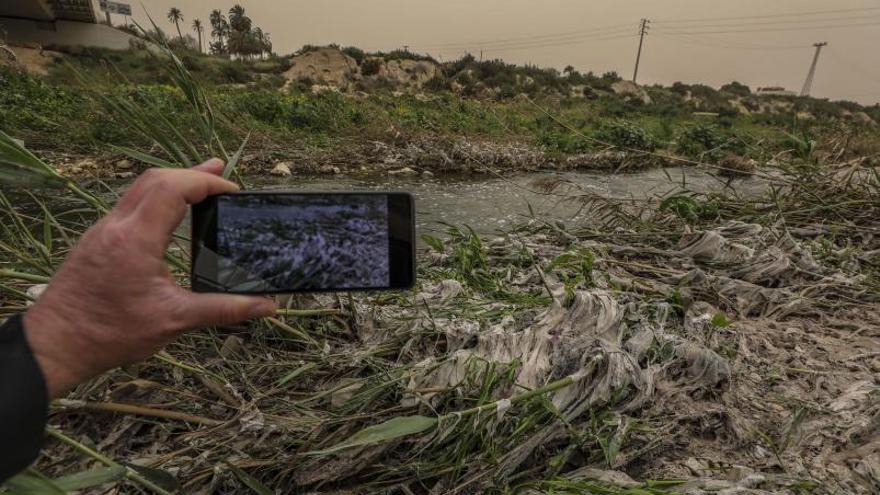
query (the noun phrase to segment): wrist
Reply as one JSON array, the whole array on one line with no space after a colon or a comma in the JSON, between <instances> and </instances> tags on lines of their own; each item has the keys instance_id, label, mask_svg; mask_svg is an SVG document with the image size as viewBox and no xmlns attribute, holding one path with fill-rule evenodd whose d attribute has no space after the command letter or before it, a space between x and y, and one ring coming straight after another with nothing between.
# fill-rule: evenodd
<instances>
[{"instance_id":1,"label":"wrist","mask_svg":"<svg viewBox=\"0 0 880 495\"><path fill-rule=\"evenodd\" d=\"M80 344L81 337L71 325L72 319L58 316L37 302L23 317L22 321L26 338L45 379L49 400L61 397L78 384L97 373L88 366L90 354L86 346Z\"/></svg>"}]
</instances>

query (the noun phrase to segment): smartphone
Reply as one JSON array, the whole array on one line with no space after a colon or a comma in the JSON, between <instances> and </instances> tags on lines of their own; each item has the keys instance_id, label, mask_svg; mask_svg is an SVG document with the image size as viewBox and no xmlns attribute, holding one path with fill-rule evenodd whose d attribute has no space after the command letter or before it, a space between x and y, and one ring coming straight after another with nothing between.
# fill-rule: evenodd
<instances>
[{"instance_id":1,"label":"smartphone","mask_svg":"<svg viewBox=\"0 0 880 495\"><path fill-rule=\"evenodd\" d=\"M267 192L242 192L213 196L192 207L192 287L194 291L253 294L398 289L410 288L415 282L415 238L414 203L411 194L396 192Z\"/></svg>"}]
</instances>

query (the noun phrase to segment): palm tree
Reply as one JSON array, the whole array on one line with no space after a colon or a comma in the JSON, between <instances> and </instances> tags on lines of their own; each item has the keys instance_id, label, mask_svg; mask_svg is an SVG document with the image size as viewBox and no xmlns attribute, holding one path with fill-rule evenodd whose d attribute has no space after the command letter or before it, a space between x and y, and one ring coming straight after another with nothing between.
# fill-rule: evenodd
<instances>
[{"instance_id":1,"label":"palm tree","mask_svg":"<svg viewBox=\"0 0 880 495\"><path fill-rule=\"evenodd\" d=\"M202 34L204 29L202 23L200 19L194 19L192 26L193 30L197 33L199 46L199 52L203 52Z\"/></svg>"},{"instance_id":2,"label":"palm tree","mask_svg":"<svg viewBox=\"0 0 880 495\"><path fill-rule=\"evenodd\" d=\"M169 21L174 23L176 27L179 37L183 39L179 24L183 20L183 16L181 10L176 7L172 7L168 12L167 17Z\"/></svg>"},{"instance_id":3,"label":"palm tree","mask_svg":"<svg viewBox=\"0 0 880 495\"><path fill-rule=\"evenodd\" d=\"M262 48L271 58L273 46L270 38L270 34L266 32L262 34Z\"/></svg>"},{"instance_id":4,"label":"palm tree","mask_svg":"<svg viewBox=\"0 0 880 495\"><path fill-rule=\"evenodd\" d=\"M210 14L209 18L212 28L211 35L217 39L216 43L212 44L212 50L216 53L222 53L225 51L224 42L224 37L228 36L229 28L229 24L222 11L215 9Z\"/></svg>"},{"instance_id":5,"label":"palm tree","mask_svg":"<svg viewBox=\"0 0 880 495\"><path fill-rule=\"evenodd\" d=\"M254 44L254 51L258 52L260 59L263 59L263 54L265 50L266 45L267 35L263 32L261 28L258 27L253 30Z\"/></svg>"}]
</instances>

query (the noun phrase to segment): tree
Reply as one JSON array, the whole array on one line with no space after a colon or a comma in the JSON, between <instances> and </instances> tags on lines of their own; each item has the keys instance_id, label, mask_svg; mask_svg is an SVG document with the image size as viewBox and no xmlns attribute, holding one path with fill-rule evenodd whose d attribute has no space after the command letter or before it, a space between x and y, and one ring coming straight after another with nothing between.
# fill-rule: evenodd
<instances>
[{"instance_id":1,"label":"tree","mask_svg":"<svg viewBox=\"0 0 880 495\"><path fill-rule=\"evenodd\" d=\"M228 11L230 29L227 46L230 54L235 54L241 57L248 57L256 53L256 47L258 43L252 29L252 20L246 16L244 8L240 5L236 4Z\"/></svg>"},{"instance_id":2,"label":"tree","mask_svg":"<svg viewBox=\"0 0 880 495\"><path fill-rule=\"evenodd\" d=\"M167 17L169 21L174 23L176 27L179 37L183 38L179 25L179 23L184 20L181 10L176 7L171 7L168 12Z\"/></svg>"},{"instance_id":3,"label":"tree","mask_svg":"<svg viewBox=\"0 0 880 495\"><path fill-rule=\"evenodd\" d=\"M224 14L220 10L216 9L211 12L209 18L212 28L212 37L216 38L217 41L209 45L211 52L215 54L223 54L228 52L224 40L229 35L230 26Z\"/></svg>"},{"instance_id":4,"label":"tree","mask_svg":"<svg viewBox=\"0 0 880 495\"><path fill-rule=\"evenodd\" d=\"M250 31L252 26L252 22L250 18L246 16L244 8L240 5L236 3L229 11L229 23L233 31L236 31L240 33L245 33Z\"/></svg>"},{"instance_id":5,"label":"tree","mask_svg":"<svg viewBox=\"0 0 880 495\"><path fill-rule=\"evenodd\" d=\"M269 53L271 56L272 46L270 39L269 33L265 33L261 28L256 27L253 32L255 40L255 48L262 60L264 53Z\"/></svg>"},{"instance_id":6,"label":"tree","mask_svg":"<svg viewBox=\"0 0 880 495\"><path fill-rule=\"evenodd\" d=\"M572 65L568 65L564 68L563 72L570 77L575 71L575 69Z\"/></svg>"},{"instance_id":7,"label":"tree","mask_svg":"<svg viewBox=\"0 0 880 495\"><path fill-rule=\"evenodd\" d=\"M202 23L200 19L194 19L192 26L193 30L197 33L199 50L201 52L203 52L202 34L204 29Z\"/></svg>"}]
</instances>

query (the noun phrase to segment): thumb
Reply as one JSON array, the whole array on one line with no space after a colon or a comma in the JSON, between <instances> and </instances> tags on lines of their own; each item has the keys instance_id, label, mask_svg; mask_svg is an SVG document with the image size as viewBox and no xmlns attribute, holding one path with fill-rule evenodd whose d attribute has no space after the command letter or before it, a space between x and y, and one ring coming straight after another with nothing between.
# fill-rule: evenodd
<instances>
[{"instance_id":1,"label":"thumb","mask_svg":"<svg viewBox=\"0 0 880 495\"><path fill-rule=\"evenodd\" d=\"M261 297L236 295L188 293L181 312L182 326L186 328L196 328L210 326L229 325L253 318L272 316L275 312L276 306L274 300Z\"/></svg>"}]
</instances>

